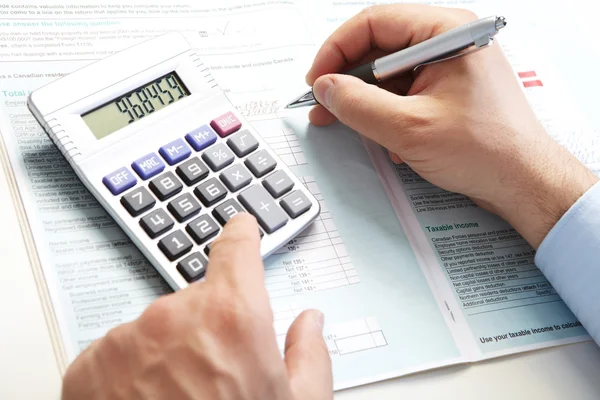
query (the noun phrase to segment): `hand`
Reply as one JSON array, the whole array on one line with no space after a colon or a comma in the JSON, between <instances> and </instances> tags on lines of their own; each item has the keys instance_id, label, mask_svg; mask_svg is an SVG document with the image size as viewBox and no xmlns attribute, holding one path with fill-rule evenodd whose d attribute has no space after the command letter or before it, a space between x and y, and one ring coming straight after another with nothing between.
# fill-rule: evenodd
<instances>
[{"instance_id":1,"label":"hand","mask_svg":"<svg viewBox=\"0 0 600 400\"><path fill-rule=\"evenodd\" d=\"M327 125L338 120L387 148L428 181L447 190L465 194L482 207L503 216L535 249L566 210L598 180L578 160L546 134L529 105L513 72L498 44L474 54L423 67L416 76L404 76L377 86L367 84L354 77L335 73L420 42L478 18L469 11L417 5L384 5L367 9L341 26L321 47L306 78L320 104L308 115L313 125Z\"/></svg>"},{"instance_id":2,"label":"hand","mask_svg":"<svg viewBox=\"0 0 600 400\"><path fill-rule=\"evenodd\" d=\"M273 324L273 317L264 283L263 263L260 255L258 227L254 218L245 212L231 219L212 246L206 281L192 284L186 289L162 297L149 306L139 319L113 329L102 339L95 342L76 359L65 374L62 400L127 399L238 399L309 400L332 399L333 395L330 358L322 335L323 315L315 310L305 311L295 320L287 335L284 361L277 347Z\"/></svg>"}]
</instances>

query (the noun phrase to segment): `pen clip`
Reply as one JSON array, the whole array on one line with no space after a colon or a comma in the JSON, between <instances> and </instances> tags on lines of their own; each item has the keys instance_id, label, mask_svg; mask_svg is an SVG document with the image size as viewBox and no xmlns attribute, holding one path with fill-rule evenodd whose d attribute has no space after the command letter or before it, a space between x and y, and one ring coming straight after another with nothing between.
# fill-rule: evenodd
<instances>
[{"instance_id":1,"label":"pen clip","mask_svg":"<svg viewBox=\"0 0 600 400\"><path fill-rule=\"evenodd\" d=\"M417 65L413 70L415 73L419 68L424 66L442 62L446 61L477 52L488 47L492 46L494 41L494 37L486 36L480 40L476 40L474 43L475 47L467 51L457 53L451 56L433 60L428 62Z\"/></svg>"}]
</instances>

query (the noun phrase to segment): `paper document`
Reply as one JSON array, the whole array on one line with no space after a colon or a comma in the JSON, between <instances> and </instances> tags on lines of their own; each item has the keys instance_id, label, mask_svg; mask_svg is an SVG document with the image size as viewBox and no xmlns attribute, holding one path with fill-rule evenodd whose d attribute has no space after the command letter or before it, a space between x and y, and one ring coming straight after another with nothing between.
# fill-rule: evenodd
<instances>
[{"instance_id":1,"label":"paper document","mask_svg":"<svg viewBox=\"0 0 600 400\"><path fill-rule=\"evenodd\" d=\"M319 308L326 315L325 337L333 364L336 390L427 369L590 338L533 264L533 250L504 222L478 208L463 196L445 192L427 183L405 166L393 166L384 150L339 124L326 129L309 126L305 109L287 113L279 111L283 102L306 89L304 76L326 34L362 7L312 1L158 1L151 4L138 2L10 1L0 2L0 10L8 10L0 22L0 126L8 170L13 175L24 215L24 232L34 240L28 251L36 254L52 304L61 344L56 350L69 362L93 341L117 325L135 319L155 298L172 291L80 182L25 106L28 92L102 57L169 30L183 31L225 93L319 200L323 211L313 225L265 261L267 287L275 316L274 327L281 348L289 325L304 308ZM594 132L567 130L552 108L565 102L548 103L550 82L528 84L527 95L550 132L590 166L600 165L600 155L590 152L588 143L598 143ZM507 34L506 46L517 72L538 71L537 66L519 58L518 42L510 42ZM469 1L458 5L473 7L482 5ZM585 134L586 146L575 140Z\"/></svg>"}]
</instances>

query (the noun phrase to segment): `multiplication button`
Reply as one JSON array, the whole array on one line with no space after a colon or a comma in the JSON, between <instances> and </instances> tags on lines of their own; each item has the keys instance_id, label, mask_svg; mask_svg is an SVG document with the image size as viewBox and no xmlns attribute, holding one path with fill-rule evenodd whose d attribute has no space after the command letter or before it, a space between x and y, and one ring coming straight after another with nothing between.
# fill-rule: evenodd
<instances>
[{"instance_id":1,"label":"multiplication button","mask_svg":"<svg viewBox=\"0 0 600 400\"><path fill-rule=\"evenodd\" d=\"M220 178L225 184L230 191L234 192L246 186L251 182L252 178L250 173L247 168L240 164L237 164L227 169L220 174Z\"/></svg>"}]
</instances>

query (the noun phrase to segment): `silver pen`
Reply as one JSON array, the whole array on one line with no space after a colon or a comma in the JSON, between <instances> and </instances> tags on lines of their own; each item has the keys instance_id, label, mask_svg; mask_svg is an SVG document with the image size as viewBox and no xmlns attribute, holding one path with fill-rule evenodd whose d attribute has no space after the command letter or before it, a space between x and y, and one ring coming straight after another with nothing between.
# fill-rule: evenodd
<instances>
[{"instance_id":1,"label":"silver pen","mask_svg":"<svg viewBox=\"0 0 600 400\"><path fill-rule=\"evenodd\" d=\"M500 30L506 26L506 21L504 17L490 16L453 29L415 45L377 59L372 62L361 65L346 72L343 74L351 75L371 84L375 84L404 73L415 70L422 66L447 60L468 54L492 45L494 37ZM285 108L289 109L318 104L311 90L291 101ZM474 48L465 52L460 52L473 46Z\"/></svg>"}]
</instances>

